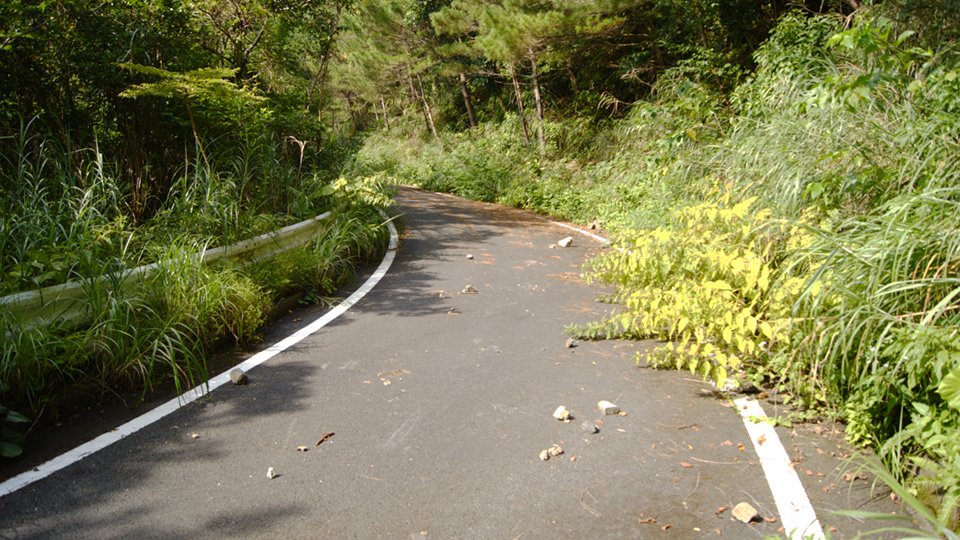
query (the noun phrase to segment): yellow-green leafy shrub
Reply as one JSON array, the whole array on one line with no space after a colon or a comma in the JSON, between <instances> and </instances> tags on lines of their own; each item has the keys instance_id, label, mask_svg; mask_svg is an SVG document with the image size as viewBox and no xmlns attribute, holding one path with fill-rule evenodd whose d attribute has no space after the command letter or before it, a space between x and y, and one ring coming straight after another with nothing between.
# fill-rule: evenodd
<instances>
[{"instance_id":1,"label":"yellow-green leafy shrub","mask_svg":"<svg viewBox=\"0 0 960 540\"><path fill-rule=\"evenodd\" d=\"M755 208L756 198L736 202L728 187L705 202L672 212L674 226L626 232L609 251L590 261L589 279L614 285L618 288L614 298L624 308L601 323L578 329L580 335L587 338L615 335L658 339L668 342L656 348L648 359L655 365L689 369L723 387L745 363L757 362L790 340L791 308L794 301L805 289L805 276L778 277L776 262L782 250L807 241L803 229L771 220L770 210Z\"/></svg>"}]
</instances>

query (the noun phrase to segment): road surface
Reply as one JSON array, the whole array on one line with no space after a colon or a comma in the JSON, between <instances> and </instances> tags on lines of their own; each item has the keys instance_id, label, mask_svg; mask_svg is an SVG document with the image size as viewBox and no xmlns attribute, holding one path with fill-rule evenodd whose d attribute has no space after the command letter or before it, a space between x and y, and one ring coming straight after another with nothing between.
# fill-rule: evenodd
<instances>
[{"instance_id":1,"label":"road surface","mask_svg":"<svg viewBox=\"0 0 960 540\"><path fill-rule=\"evenodd\" d=\"M773 496L743 422L729 402L713 397L708 386L686 373L649 370L636 365L634 356L650 344L623 341L589 342L566 348L565 325L596 320L613 307L595 300L603 290L580 280L582 262L599 244L529 213L404 188L396 199L406 225L398 257L385 278L352 309L321 330L250 372L247 386L225 386L136 433L56 473L0 499L0 538L138 538L203 537L330 538L750 538L784 534ZM858 532L864 525L832 515L829 510L884 506L870 498L868 480L842 478L846 448L819 425L779 432L824 527L838 538ZM730 518L733 505L747 501L760 512L760 521L747 525ZM615 401L627 416L602 416L596 407L599 400ZM565 453L545 462L537 454L556 443ZM576 417L566 424L550 416L562 404ZM581 430L583 421L602 423L596 435ZM551 246L567 235L575 236L571 248ZM326 433L335 433L317 447L316 442Z\"/></svg>"}]
</instances>

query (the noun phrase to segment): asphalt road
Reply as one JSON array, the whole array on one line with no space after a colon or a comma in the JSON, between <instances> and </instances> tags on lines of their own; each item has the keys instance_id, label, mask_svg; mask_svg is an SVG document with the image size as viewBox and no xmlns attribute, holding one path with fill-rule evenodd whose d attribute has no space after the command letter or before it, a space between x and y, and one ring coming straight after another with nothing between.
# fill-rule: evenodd
<instances>
[{"instance_id":1,"label":"asphalt road","mask_svg":"<svg viewBox=\"0 0 960 540\"><path fill-rule=\"evenodd\" d=\"M0 538L113 538L228 537L319 538L749 538L777 535L780 524L771 493L741 419L727 402L711 396L706 385L685 373L649 370L635 364L634 354L650 344L616 341L583 343L565 348L564 325L595 320L612 307L595 301L602 290L581 282L581 264L597 244L576 234L572 248L549 247L571 232L532 214L404 188L397 198L406 226L398 258L384 280L355 307L327 327L250 372L248 386L228 386L56 474L0 499ZM869 479L843 478L843 459L849 453L830 426L819 424L780 433L825 528L839 538L861 531L865 525L832 515L828 510L862 508L889 510L882 497L869 494ZM743 501L753 504L765 520L748 525L732 520L730 508ZM627 416L600 416L597 401L617 402ZM571 410L576 420L563 424L550 416L560 404ZM537 454L556 443L564 448L563 455L543 462ZM603 421L598 434L588 434L580 429L583 421ZM315 442L328 432L336 433L317 447ZM296 313L280 326L296 325Z\"/></svg>"}]
</instances>

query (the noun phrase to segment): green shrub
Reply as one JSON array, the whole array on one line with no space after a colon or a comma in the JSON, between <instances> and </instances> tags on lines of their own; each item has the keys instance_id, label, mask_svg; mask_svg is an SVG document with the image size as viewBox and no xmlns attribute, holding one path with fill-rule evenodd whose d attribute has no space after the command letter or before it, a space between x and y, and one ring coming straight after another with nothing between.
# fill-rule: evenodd
<instances>
[{"instance_id":1,"label":"green shrub","mask_svg":"<svg viewBox=\"0 0 960 540\"><path fill-rule=\"evenodd\" d=\"M617 291L613 299L621 305L621 310L602 323L571 330L585 338L624 336L635 338L655 338L667 343L656 348L648 358L653 365L686 368L723 388L735 373L734 386L746 367L757 369L772 355L780 352L790 344L791 305L802 289L803 280L796 277L780 280L776 264L781 248L804 241L802 229L769 223L770 211L753 209L753 198L735 204L730 191L724 191L708 202L677 210L671 221L675 226L626 232L608 251L590 261L588 279L615 285Z\"/></svg>"}]
</instances>

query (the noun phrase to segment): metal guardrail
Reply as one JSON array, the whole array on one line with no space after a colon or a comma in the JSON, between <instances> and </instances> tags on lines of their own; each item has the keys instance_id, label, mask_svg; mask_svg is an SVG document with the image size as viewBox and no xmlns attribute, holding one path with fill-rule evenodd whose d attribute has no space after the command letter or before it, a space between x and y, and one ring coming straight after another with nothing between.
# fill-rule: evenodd
<instances>
[{"instance_id":1,"label":"metal guardrail","mask_svg":"<svg viewBox=\"0 0 960 540\"><path fill-rule=\"evenodd\" d=\"M59 321L78 325L85 317L87 292L93 283L86 280L76 280L40 289L22 292L0 298L0 310L11 310L25 327L42 326ZM322 222L331 216L333 212L326 212L313 218L227 246L223 246L207 250L201 255L204 263L226 259L240 266L244 266L306 243L315 236ZM154 263L99 277L96 282L119 281L119 287L125 292L133 292L145 277L158 267Z\"/></svg>"}]
</instances>

